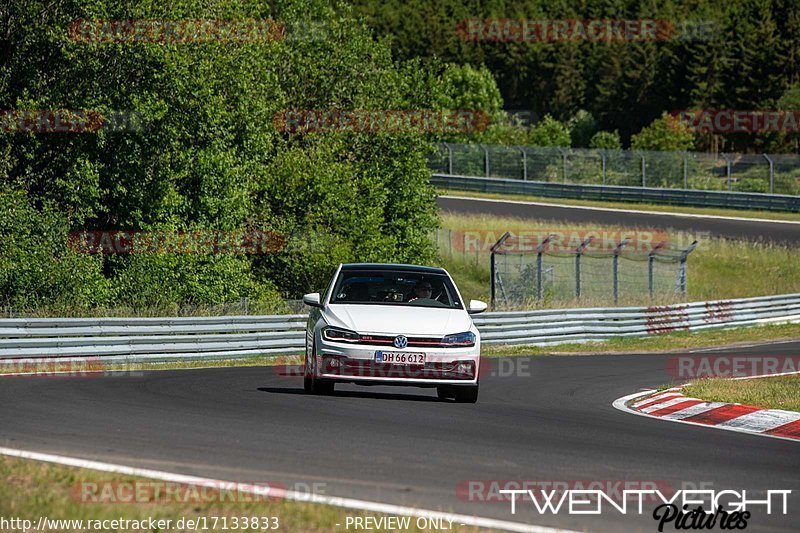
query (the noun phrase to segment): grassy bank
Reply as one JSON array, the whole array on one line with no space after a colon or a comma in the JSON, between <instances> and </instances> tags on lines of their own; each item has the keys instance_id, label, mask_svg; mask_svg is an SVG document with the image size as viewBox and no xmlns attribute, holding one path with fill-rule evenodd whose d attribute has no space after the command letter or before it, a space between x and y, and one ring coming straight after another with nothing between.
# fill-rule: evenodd
<instances>
[{"instance_id":1,"label":"grassy bank","mask_svg":"<svg viewBox=\"0 0 800 533\"><path fill-rule=\"evenodd\" d=\"M688 258L687 301L697 301L758 296L800 292L800 256L797 250L776 245L700 237L698 247ZM439 263L453 274L465 299L474 298L488 301L490 276L488 247L505 232L567 231L581 236L588 231L623 232L630 229L612 226L568 224L483 215L442 214L441 229L438 235L440 256ZM610 305L611 290L609 285L607 297L586 297L578 301L567 294L538 303L529 301L529 307L585 307ZM622 295L620 305L659 305L679 301L671 294L662 294L652 301L644 290L637 293ZM666 231L666 236L671 241L685 246L698 236L677 232ZM465 232L478 236L479 243L465 248L462 244ZM604 268L610 269L610 260Z\"/></svg>"},{"instance_id":2,"label":"grassy bank","mask_svg":"<svg viewBox=\"0 0 800 533\"><path fill-rule=\"evenodd\" d=\"M138 478L0 456L0 476L4 481L0 486L0 516L8 519L16 517L32 520L35 528L39 517L68 520L146 520L151 517L155 519L172 520L172 528L161 529L103 528L104 531L194 531L194 528L175 528L180 518L196 520L204 518L210 530L222 531L223 518L227 518L227 528L232 531L233 517L270 517L269 525L274 525L273 517L278 519L279 531L315 532L320 531L340 531L344 529L346 517L383 516L378 514L350 511L332 506L255 497L234 490L216 496L213 492L206 490L199 493L188 490L172 491L168 498L158 499L152 494L136 493L135 503L106 503L129 493L121 489L109 492L97 491L103 499L81 498L85 483L98 483L100 487L119 487L119 483L133 483L144 481ZM46 530L66 532L87 531L86 527L78 529L64 524ZM464 532L478 530L453 523L453 530ZM417 528L412 517L408 531L434 531ZM211 528L215 516L219 527ZM250 531L262 531L267 529L246 529ZM118 485L102 485L110 481Z\"/></svg>"},{"instance_id":3,"label":"grassy bank","mask_svg":"<svg viewBox=\"0 0 800 533\"><path fill-rule=\"evenodd\" d=\"M688 396L710 401L738 403L771 409L779 409L795 411L800 411L800 375L789 375L765 378L741 380L720 379L718 378L701 380L683 388L683 393Z\"/></svg>"},{"instance_id":4,"label":"grassy bank","mask_svg":"<svg viewBox=\"0 0 800 533\"><path fill-rule=\"evenodd\" d=\"M445 195L518 201L526 201L558 205L567 205L643 211L662 213L676 213L706 215L775 220L800 221L800 213L733 209L696 207L687 206L622 202L610 202L600 201L541 197L530 195L517 195L438 189L438 194Z\"/></svg>"}]
</instances>

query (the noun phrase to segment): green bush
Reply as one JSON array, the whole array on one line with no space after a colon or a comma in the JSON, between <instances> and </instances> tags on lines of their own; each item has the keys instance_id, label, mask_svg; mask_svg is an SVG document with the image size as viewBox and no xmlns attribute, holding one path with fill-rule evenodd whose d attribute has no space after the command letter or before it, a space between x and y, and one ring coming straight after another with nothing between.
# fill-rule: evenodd
<instances>
[{"instance_id":1,"label":"green bush","mask_svg":"<svg viewBox=\"0 0 800 533\"><path fill-rule=\"evenodd\" d=\"M112 285L102 274L102 257L81 253L70 248L68 224L65 217L48 207L38 210L34 209L24 192L0 186L0 294L2 298L0 305L10 307L18 311L40 307L83 308L106 304L112 300L114 295Z\"/></svg>"},{"instance_id":2,"label":"green bush","mask_svg":"<svg viewBox=\"0 0 800 533\"><path fill-rule=\"evenodd\" d=\"M446 105L500 109L499 94L487 70L452 66L445 73L417 62L394 63L387 42L373 40L370 30L318 0L285 0L269 3L240 0L179 0L168 3L134 2L121 6L110 0L68 3L54 10L43 0L10 0L1 48L13 51L0 59L0 109L46 109L63 108L138 112L146 126L145 131L0 135L0 178L26 193L19 203L29 224L4 222L4 296L15 305L73 301L78 305L159 306L221 303L245 298L273 300L279 292L293 298L323 282L335 262L365 260L426 262L434 256L427 234L436 226L436 209L426 164L430 135L420 131L312 133L282 129L280 118L285 110L365 109L370 110L439 109ZM28 239L38 223L65 234L70 230L277 231L290 239L283 251L274 255L251 256L166 254L118 256L76 256ZM322 38L244 42L87 44L70 40L67 29L72 21L84 19L247 20L273 18L287 24L312 20L326 21Z\"/></svg>"}]
</instances>

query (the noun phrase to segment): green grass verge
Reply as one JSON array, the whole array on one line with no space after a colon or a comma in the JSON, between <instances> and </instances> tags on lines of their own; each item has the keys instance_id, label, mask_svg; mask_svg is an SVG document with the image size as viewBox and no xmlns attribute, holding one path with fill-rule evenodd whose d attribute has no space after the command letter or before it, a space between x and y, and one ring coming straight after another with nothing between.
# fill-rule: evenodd
<instances>
[{"instance_id":1,"label":"green grass verge","mask_svg":"<svg viewBox=\"0 0 800 533\"><path fill-rule=\"evenodd\" d=\"M673 205L651 204L628 202L607 202L603 201L553 198L528 195L516 195L440 189L436 189L438 194L445 195L507 200L528 201L558 205L570 205L592 207L660 212L723 216L747 218L759 218L773 220L800 221L800 213L729 209L696 207Z\"/></svg>"},{"instance_id":2,"label":"green grass verge","mask_svg":"<svg viewBox=\"0 0 800 533\"><path fill-rule=\"evenodd\" d=\"M379 514L345 510L332 506L281 500L254 501L252 496L234 497L237 493L227 493L225 501L208 494L206 498L186 498L186 492L178 492L178 497L142 503L88 503L81 501L80 483L136 482L138 478L0 456L0 476L4 481L0 486L0 516L6 518L19 517L37 522L40 515L51 519L96 520L115 520L120 518L130 520L171 519L173 526L169 531L185 531L174 526L180 518L195 519L205 517L210 528L212 517L220 517L218 524L222 524L221 517L227 517L229 521L236 517L278 517L280 531L314 532L319 531L344 531L346 517L383 516ZM461 532L478 531L477 528L457 526L454 522L453 529ZM50 531L81 532L88 530L62 527ZM417 528L413 517L409 523L415 526L407 531L435 531ZM222 531L221 526L210 530ZM159 531L148 529L141 529L138 531ZM262 531L262 529L250 529L247 531ZM117 531L107 527L104 531ZM382 532L388 529L375 529Z\"/></svg>"},{"instance_id":3,"label":"green grass verge","mask_svg":"<svg viewBox=\"0 0 800 533\"><path fill-rule=\"evenodd\" d=\"M734 380L717 378L700 380L684 387L682 391L685 395L709 401L739 403L764 408L800 411L800 375L790 375L746 380Z\"/></svg>"},{"instance_id":4,"label":"green grass verge","mask_svg":"<svg viewBox=\"0 0 800 533\"><path fill-rule=\"evenodd\" d=\"M755 243L703 237L688 259L688 301L697 301L749 297L800 292L800 262L797 249L766 243ZM489 297L489 263L488 240L490 245L506 231L514 233L550 230L579 234L580 231L596 231L619 232L628 228L609 226L570 224L483 215L464 215L448 213L441 215L441 229L439 235L439 264L452 274L465 299L473 298L487 301ZM567 294L540 303L530 302L521 308L587 307L611 305L609 285L608 296L602 299L583 298L579 302ZM636 293L623 292L619 305L661 305L678 302L671 293L659 295L652 301L643 290ZM459 235L463 239L464 232L481 237L480 250L459 250ZM668 237L671 241L687 244L692 237L681 233L668 232ZM677 265L671 265L673 275L677 274ZM646 265L639 265L644 276Z\"/></svg>"}]
</instances>

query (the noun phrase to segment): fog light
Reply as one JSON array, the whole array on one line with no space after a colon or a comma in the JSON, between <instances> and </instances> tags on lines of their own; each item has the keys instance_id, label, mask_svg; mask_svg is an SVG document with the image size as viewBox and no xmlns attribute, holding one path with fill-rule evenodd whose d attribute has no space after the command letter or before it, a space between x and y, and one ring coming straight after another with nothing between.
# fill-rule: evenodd
<instances>
[{"instance_id":1,"label":"fog light","mask_svg":"<svg viewBox=\"0 0 800 533\"><path fill-rule=\"evenodd\" d=\"M323 357L323 368L325 368L326 373L333 373L339 370L341 365L340 366L340 361L338 357Z\"/></svg>"},{"instance_id":2,"label":"fog light","mask_svg":"<svg viewBox=\"0 0 800 533\"><path fill-rule=\"evenodd\" d=\"M462 361L457 363L456 370L457 373L472 376L474 372L474 363L471 361Z\"/></svg>"}]
</instances>

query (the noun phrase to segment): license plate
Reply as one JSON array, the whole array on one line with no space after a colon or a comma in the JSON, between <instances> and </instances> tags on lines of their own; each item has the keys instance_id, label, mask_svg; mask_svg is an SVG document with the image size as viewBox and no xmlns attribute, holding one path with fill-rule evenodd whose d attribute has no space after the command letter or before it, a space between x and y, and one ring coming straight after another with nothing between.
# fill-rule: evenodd
<instances>
[{"instance_id":1,"label":"license plate","mask_svg":"<svg viewBox=\"0 0 800 533\"><path fill-rule=\"evenodd\" d=\"M401 365L425 365L425 353L419 353L397 352L375 351L375 362L378 363Z\"/></svg>"}]
</instances>

